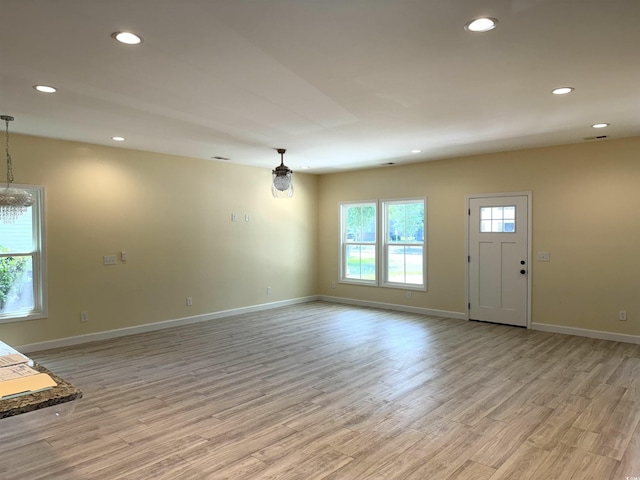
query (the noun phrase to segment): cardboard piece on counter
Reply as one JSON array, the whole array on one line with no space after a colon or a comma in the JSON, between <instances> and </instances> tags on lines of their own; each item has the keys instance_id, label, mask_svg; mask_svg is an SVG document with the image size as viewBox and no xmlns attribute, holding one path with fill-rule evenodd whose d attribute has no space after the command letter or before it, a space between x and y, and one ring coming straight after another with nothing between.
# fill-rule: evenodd
<instances>
[{"instance_id":1,"label":"cardboard piece on counter","mask_svg":"<svg viewBox=\"0 0 640 480\"><path fill-rule=\"evenodd\" d=\"M26 377L18 378L0 382L0 399L6 397L32 393L56 386L56 382L47 374L43 373L37 373L39 374L31 375Z\"/></svg>"},{"instance_id":2,"label":"cardboard piece on counter","mask_svg":"<svg viewBox=\"0 0 640 480\"><path fill-rule=\"evenodd\" d=\"M19 353L12 353L8 354L0 355L0 367L10 366L15 365L29 363L29 358Z\"/></svg>"}]
</instances>

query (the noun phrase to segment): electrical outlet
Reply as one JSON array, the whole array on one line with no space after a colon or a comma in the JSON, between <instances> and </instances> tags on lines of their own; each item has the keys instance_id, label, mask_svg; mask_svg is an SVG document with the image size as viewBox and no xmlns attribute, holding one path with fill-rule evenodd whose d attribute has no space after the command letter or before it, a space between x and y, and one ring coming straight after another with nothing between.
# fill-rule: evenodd
<instances>
[{"instance_id":1,"label":"electrical outlet","mask_svg":"<svg viewBox=\"0 0 640 480\"><path fill-rule=\"evenodd\" d=\"M406 294L406 298L408 299L412 298L412 293L411 291L407 291Z\"/></svg>"},{"instance_id":2,"label":"electrical outlet","mask_svg":"<svg viewBox=\"0 0 640 480\"><path fill-rule=\"evenodd\" d=\"M232 213L231 216L231 221L233 222L237 222L237 215L236 213Z\"/></svg>"},{"instance_id":3,"label":"electrical outlet","mask_svg":"<svg viewBox=\"0 0 640 480\"><path fill-rule=\"evenodd\" d=\"M331 288L334 289L336 288L336 281L332 281Z\"/></svg>"},{"instance_id":4,"label":"electrical outlet","mask_svg":"<svg viewBox=\"0 0 640 480\"><path fill-rule=\"evenodd\" d=\"M88 311L81 311L80 316L81 323L82 322L88 322L89 320L89 315Z\"/></svg>"},{"instance_id":5,"label":"electrical outlet","mask_svg":"<svg viewBox=\"0 0 640 480\"><path fill-rule=\"evenodd\" d=\"M272 290L270 286L268 287L267 288L267 295L270 295L272 292Z\"/></svg>"},{"instance_id":6,"label":"electrical outlet","mask_svg":"<svg viewBox=\"0 0 640 480\"><path fill-rule=\"evenodd\" d=\"M626 321L627 319L627 313L625 310L621 310L619 311L618 320L621 321Z\"/></svg>"},{"instance_id":7,"label":"electrical outlet","mask_svg":"<svg viewBox=\"0 0 640 480\"><path fill-rule=\"evenodd\" d=\"M250 222L250 216L249 214L245 214L245 222Z\"/></svg>"},{"instance_id":8,"label":"electrical outlet","mask_svg":"<svg viewBox=\"0 0 640 480\"><path fill-rule=\"evenodd\" d=\"M192 306L192 297L186 297L186 306Z\"/></svg>"}]
</instances>

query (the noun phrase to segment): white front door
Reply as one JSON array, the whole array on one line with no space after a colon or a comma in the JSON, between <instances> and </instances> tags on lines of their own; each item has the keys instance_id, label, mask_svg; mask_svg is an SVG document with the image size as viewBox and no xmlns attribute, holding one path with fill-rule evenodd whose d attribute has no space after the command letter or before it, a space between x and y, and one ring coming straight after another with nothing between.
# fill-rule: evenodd
<instances>
[{"instance_id":1,"label":"white front door","mask_svg":"<svg viewBox=\"0 0 640 480\"><path fill-rule=\"evenodd\" d=\"M473 197L468 198L469 217L468 234L469 319L478 320L527 327L529 266L528 194L511 196Z\"/></svg>"}]
</instances>

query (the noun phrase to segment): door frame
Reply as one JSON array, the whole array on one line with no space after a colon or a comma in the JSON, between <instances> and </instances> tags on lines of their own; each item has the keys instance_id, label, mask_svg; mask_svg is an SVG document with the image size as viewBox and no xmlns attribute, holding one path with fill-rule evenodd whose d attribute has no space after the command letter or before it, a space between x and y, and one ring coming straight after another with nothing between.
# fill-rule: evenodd
<instances>
[{"instance_id":1,"label":"door frame","mask_svg":"<svg viewBox=\"0 0 640 480\"><path fill-rule=\"evenodd\" d=\"M465 197L465 232L465 299L465 316L466 320L470 320L470 311L469 307L470 297L469 271L470 245L470 205L471 199L490 198L500 197L523 196L527 197L527 267L527 294L526 317L526 328L531 329L532 285L532 191L519 192L486 193L480 194L467 194Z\"/></svg>"}]
</instances>

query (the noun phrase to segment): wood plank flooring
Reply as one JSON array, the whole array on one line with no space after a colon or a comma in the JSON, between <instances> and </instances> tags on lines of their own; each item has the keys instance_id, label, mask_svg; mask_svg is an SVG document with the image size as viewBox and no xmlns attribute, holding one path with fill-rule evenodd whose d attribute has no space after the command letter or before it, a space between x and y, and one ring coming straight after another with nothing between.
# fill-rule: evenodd
<instances>
[{"instance_id":1,"label":"wood plank flooring","mask_svg":"<svg viewBox=\"0 0 640 480\"><path fill-rule=\"evenodd\" d=\"M316 302L30 355L36 360L83 389L84 395L72 416L29 428L30 420L0 419L0 480L151 479L180 479L431 480L609 480L640 476L640 346L526 330L518 328Z\"/></svg>"}]
</instances>

